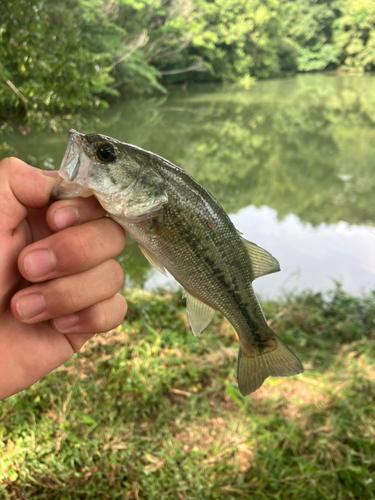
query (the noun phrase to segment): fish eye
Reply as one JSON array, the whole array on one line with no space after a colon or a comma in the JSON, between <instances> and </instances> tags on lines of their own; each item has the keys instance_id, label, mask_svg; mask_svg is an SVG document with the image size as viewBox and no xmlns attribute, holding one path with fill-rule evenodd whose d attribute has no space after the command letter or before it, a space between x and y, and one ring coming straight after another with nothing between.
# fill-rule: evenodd
<instances>
[{"instance_id":1,"label":"fish eye","mask_svg":"<svg viewBox=\"0 0 375 500\"><path fill-rule=\"evenodd\" d=\"M107 163L115 161L117 157L116 158L116 153L112 145L108 143L106 143L98 146L95 152L95 157L96 155L97 160L103 163Z\"/></svg>"}]
</instances>

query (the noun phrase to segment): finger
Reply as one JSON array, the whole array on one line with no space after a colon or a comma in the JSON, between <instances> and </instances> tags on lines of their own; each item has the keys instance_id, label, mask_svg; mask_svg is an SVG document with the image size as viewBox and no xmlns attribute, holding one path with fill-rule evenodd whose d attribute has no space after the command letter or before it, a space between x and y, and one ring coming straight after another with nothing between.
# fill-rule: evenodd
<instances>
[{"instance_id":1,"label":"finger","mask_svg":"<svg viewBox=\"0 0 375 500\"><path fill-rule=\"evenodd\" d=\"M59 231L63 229L85 223L86 222L104 217L106 213L99 203L97 199L93 197L87 198L79 198L57 201L50 206L47 212L47 222L50 228L55 232Z\"/></svg>"},{"instance_id":2,"label":"finger","mask_svg":"<svg viewBox=\"0 0 375 500\"><path fill-rule=\"evenodd\" d=\"M15 230L20 223L26 218L28 212L27 208L43 208L47 205L56 180L53 176L54 172L46 172L32 167L21 161L16 158L8 158L0 162L0 210L2 214L0 225L0 231L6 232Z\"/></svg>"},{"instance_id":3,"label":"finger","mask_svg":"<svg viewBox=\"0 0 375 500\"><path fill-rule=\"evenodd\" d=\"M40 282L74 274L90 269L112 258L121 252L125 244L125 234L122 228L110 218L102 218L76 227L68 228L30 245L21 252L18 259L18 265L21 275L30 282Z\"/></svg>"},{"instance_id":4,"label":"finger","mask_svg":"<svg viewBox=\"0 0 375 500\"><path fill-rule=\"evenodd\" d=\"M127 310L127 305L123 296L118 293L110 298L97 303L90 307L73 314L59 317L52 320L53 327L58 331L65 334L69 333L78 334L78 341L80 335L106 332L115 328L123 321ZM75 344L75 351L81 347Z\"/></svg>"},{"instance_id":5,"label":"finger","mask_svg":"<svg viewBox=\"0 0 375 500\"><path fill-rule=\"evenodd\" d=\"M107 299L116 294L123 285L123 273L119 264L112 259L84 272L34 285L20 291L14 295L11 301L11 309L16 319L24 323L31 324L74 313Z\"/></svg>"},{"instance_id":6,"label":"finger","mask_svg":"<svg viewBox=\"0 0 375 500\"><path fill-rule=\"evenodd\" d=\"M49 236L53 233L47 224L46 219L47 206L46 208L36 210L32 209L28 209L28 214L26 219L30 229L31 233L31 241L36 242Z\"/></svg>"}]
</instances>

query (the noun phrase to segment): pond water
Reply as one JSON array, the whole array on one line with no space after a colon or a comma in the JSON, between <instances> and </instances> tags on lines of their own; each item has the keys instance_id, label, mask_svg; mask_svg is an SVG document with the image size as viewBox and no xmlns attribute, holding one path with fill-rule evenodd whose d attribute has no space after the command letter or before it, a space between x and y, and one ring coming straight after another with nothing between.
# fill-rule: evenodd
<instances>
[{"instance_id":1,"label":"pond water","mask_svg":"<svg viewBox=\"0 0 375 500\"><path fill-rule=\"evenodd\" d=\"M307 289L322 291L332 288L332 280L340 280L346 290L355 295L375 285L375 75L360 76L317 74L286 79L258 82L248 90L212 85L190 87L173 91L167 96L127 101L115 105L101 113L95 121L70 124L83 133L99 132L153 151L185 169L218 199L244 237L267 249L281 262L281 273L260 278L253 285L262 298L274 298L285 292ZM49 168L59 168L66 146L67 133L41 134L33 132L25 137L15 135L8 140L25 160ZM173 278L166 278L150 267L134 243L130 242L120 257L126 276L126 283L151 289L157 287L176 287Z\"/></svg>"}]
</instances>

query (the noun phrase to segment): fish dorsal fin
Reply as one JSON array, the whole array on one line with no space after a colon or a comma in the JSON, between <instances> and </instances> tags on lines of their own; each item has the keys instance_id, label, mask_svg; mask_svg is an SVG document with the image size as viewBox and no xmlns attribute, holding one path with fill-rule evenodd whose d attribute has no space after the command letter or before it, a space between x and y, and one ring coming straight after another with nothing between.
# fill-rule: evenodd
<instances>
[{"instance_id":1,"label":"fish dorsal fin","mask_svg":"<svg viewBox=\"0 0 375 500\"><path fill-rule=\"evenodd\" d=\"M211 321L216 311L204 303L188 293L189 292L184 291L183 297L186 297L187 312L190 325L195 336L198 336L208 325Z\"/></svg>"},{"instance_id":2,"label":"fish dorsal fin","mask_svg":"<svg viewBox=\"0 0 375 500\"><path fill-rule=\"evenodd\" d=\"M262 248L253 243L242 238L242 240L249 254L252 265L253 276L253 280L259 277L276 272L280 271L280 266L278 261L268 252Z\"/></svg>"},{"instance_id":3,"label":"fish dorsal fin","mask_svg":"<svg viewBox=\"0 0 375 500\"><path fill-rule=\"evenodd\" d=\"M140 245L138 245L143 254L152 266L153 266L163 274L167 276L166 270L159 260L150 252Z\"/></svg>"}]
</instances>

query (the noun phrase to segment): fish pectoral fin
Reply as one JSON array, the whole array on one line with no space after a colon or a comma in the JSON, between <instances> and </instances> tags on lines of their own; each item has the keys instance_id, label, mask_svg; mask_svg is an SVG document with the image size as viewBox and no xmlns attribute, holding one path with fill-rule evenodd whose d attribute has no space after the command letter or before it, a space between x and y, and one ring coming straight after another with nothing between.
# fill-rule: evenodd
<instances>
[{"instance_id":1,"label":"fish pectoral fin","mask_svg":"<svg viewBox=\"0 0 375 500\"><path fill-rule=\"evenodd\" d=\"M252 264L253 276L253 280L259 277L276 272L280 271L280 266L278 261L268 252L262 248L251 242L242 238L242 240L247 250Z\"/></svg>"},{"instance_id":2,"label":"fish pectoral fin","mask_svg":"<svg viewBox=\"0 0 375 500\"><path fill-rule=\"evenodd\" d=\"M187 312L190 325L194 335L197 336L206 328L213 318L215 310L190 294L184 290L183 297L186 297Z\"/></svg>"},{"instance_id":3,"label":"fish pectoral fin","mask_svg":"<svg viewBox=\"0 0 375 500\"><path fill-rule=\"evenodd\" d=\"M239 389L242 395L245 396L257 390L263 383L266 378L270 376L291 376L303 373L303 367L298 359L288 348L275 333L275 338L277 342L276 349L270 352L260 353L256 353L251 357L246 356L240 346L238 358L237 376Z\"/></svg>"},{"instance_id":4,"label":"fish pectoral fin","mask_svg":"<svg viewBox=\"0 0 375 500\"><path fill-rule=\"evenodd\" d=\"M157 257L153 254L140 245L138 245L143 254L151 265L154 267L164 275L167 276L167 274L165 268L161 263Z\"/></svg>"}]
</instances>

